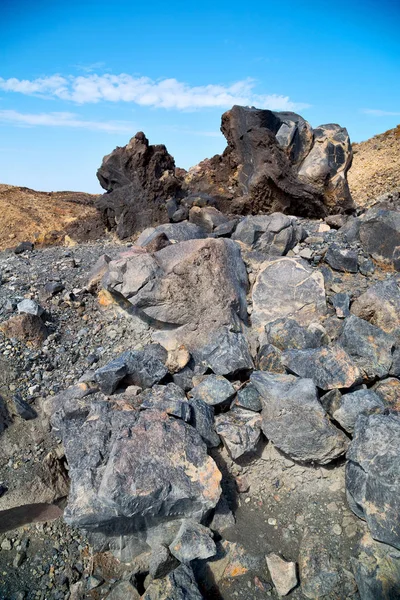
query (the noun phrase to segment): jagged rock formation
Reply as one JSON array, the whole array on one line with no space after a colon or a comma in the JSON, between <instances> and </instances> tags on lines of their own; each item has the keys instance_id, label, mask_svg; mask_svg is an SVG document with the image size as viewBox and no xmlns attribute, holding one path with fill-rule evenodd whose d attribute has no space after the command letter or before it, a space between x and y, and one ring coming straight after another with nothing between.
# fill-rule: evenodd
<instances>
[{"instance_id":1,"label":"jagged rock formation","mask_svg":"<svg viewBox=\"0 0 400 600\"><path fill-rule=\"evenodd\" d=\"M162 145L151 146L143 133L136 134L125 147L116 149L104 159L97 173L101 186L108 191L96 202L108 228L115 229L120 238L125 238L149 225L156 225L170 220L179 221L189 218L198 223L198 216L193 209L210 205L226 212L253 214L278 211L305 216L323 216L327 214L352 211L354 207L348 187L346 176L352 160L351 144L346 130L338 125L322 125L315 130L298 114L235 106L223 114L221 129L229 144L223 154L204 161L186 173L176 169L173 158ZM214 212L208 215L207 229L219 225L226 226L222 215L217 220Z\"/></svg>"},{"instance_id":2,"label":"jagged rock formation","mask_svg":"<svg viewBox=\"0 0 400 600\"><path fill-rule=\"evenodd\" d=\"M151 145L143 133L139 131L125 147L118 147L110 154L104 157L102 164L97 173L100 184L108 192L96 202L97 207L101 212L108 228L115 229L118 236L124 238L152 224L158 224L167 221L166 200L176 195L180 189L180 183L175 174L175 165L173 157L168 153L165 145Z\"/></svg>"}]
</instances>

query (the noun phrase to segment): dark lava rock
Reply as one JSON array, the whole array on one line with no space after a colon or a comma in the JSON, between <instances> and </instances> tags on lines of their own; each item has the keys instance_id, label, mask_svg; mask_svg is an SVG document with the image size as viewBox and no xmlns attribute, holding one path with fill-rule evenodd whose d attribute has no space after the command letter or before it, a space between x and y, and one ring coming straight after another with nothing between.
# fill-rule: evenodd
<instances>
[{"instance_id":1,"label":"dark lava rock","mask_svg":"<svg viewBox=\"0 0 400 600\"><path fill-rule=\"evenodd\" d=\"M385 408L385 405L379 396L374 391L365 389L361 389L341 396L340 402L340 406L332 413L332 417L349 433L353 432L357 420L360 414L367 413L376 409L381 409Z\"/></svg>"},{"instance_id":2,"label":"dark lava rock","mask_svg":"<svg viewBox=\"0 0 400 600\"><path fill-rule=\"evenodd\" d=\"M191 421L191 408L182 389L172 382L164 386L162 385L155 385L150 389L143 391L138 397L138 401L142 410L149 409L155 409L163 411L172 416L178 417L187 422Z\"/></svg>"},{"instance_id":3,"label":"dark lava rock","mask_svg":"<svg viewBox=\"0 0 400 600\"><path fill-rule=\"evenodd\" d=\"M261 430L261 416L253 411L240 408L235 408L227 413L223 413L215 417L215 423L216 431L221 438L233 459L238 458L246 453L254 450L260 438Z\"/></svg>"},{"instance_id":4,"label":"dark lava rock","mask_svg":"<svg viewBox=\"0 0 400 600\"><path fill-rule=\"evenodd\" d=\"M144 388L150 387L156 383L160 382L169 371L159 359L152 356L150 352L142 351L127 351L103 367L96 370L95 378L104 394L110 395L115 391L120 383L125 380L127 384L134 385Z\"/></svg>"},{"instance_id":5,"label":"dark lava rock","mask_svg":"<svg viewBox=\"0 0 400 600\"><path fill-rule=\"evenodd\" d=\"M182 564L177 568L169 573L166 577L152 581L141 598L141 600L204 600L200 592L196 583L193 572L190 566Z\"/></svg>"},{"instance_id":6,"label":"dark lava rock","mask_svg":"<svg viewBox=\"0 0 400 600\"><path fill-rule=\"evenodd\" d=\"M217 375L207 375L201 383L196 386L190 391L189 396L196 399L200 399L210 406L214 406L225 403L235 394L235 390L230 382L225 377Z\"/></svg>"},{"instance_id":7,"label":"dark lava rock","mask_svg":"<svg viewBox=\"0 0 400 600\"><path fill-rule=\"evenodd\" d=\"M211 369L215 374L222 375L234 375L241 371L248 371L254 368L254 364L249 349L248 343L243 333L231 331L227 327L223 327L212 334L211 339L209 343L193 352L193 357L197 363L205 366Z\"/></svg>"},{"instance_id":8,"label":"dark lava rock","mask_svg":"<svg viewBox=\"0 0 400 600\"><path fill-rule=\"evenodd\" d=\"M287 216L281 213L274 213L271 215L266 215L248 216L239 222L232 236L232 239L243 242L249 246L254 250L270 255L280 256L284 255L298 243L303 238L303 230L296 218Z\"/></svg>"},{"instance_id":9,"label":"dark lava rock","mask_svg":"<svg viewBox=\"0 0 400 600\"><path fill-rule=\"evenodd\" d=\"M87 531L95 548L110 549L117 553L120 560L129 559L145 550L150 545L170 544L179 529L181 518L191 518L199 522L217 503L221 494L220 483L221 475L214 462L207 454L206 446L193 427L158 410L113 410L113 405L107 402L94 400L84 404L76 401L62 407L61 417L53 414L52 422L58 422L69 467L71 486L67 507L64 514L66 522Z\"/></svg>"},{"instance_id":10,"label":"dark lava rock","mask_svg":"<svg viewBox=\"0 0 400 600\"><path fill-rule=\"evenodd\" d=\"M227 140L228 145L223 154L204 161L189 173L186 184L191 191L203 191L215 197L221 210L233 209L255 213L280 211L305 216L324 216L330 212L343 212L354 208L345 175L351 164L352 153L349 138L346 130L337 125L323 125L314 130L301 116L288 112L275 112L246 107L236 106L222 115L221 129Z\"/></svg>"},{"instance_id":11,"label":"dark lava rock","mask_svg":"<svg viewBox=\"0 0 400 600\"><path fill-rule=\"evenodd\" d=\"M332 296L332 303L335 309L337 318L345 318L350 316L350 296L345 293L337 293Z\"/></svg>"},{"instance_id":12,"label":"dark lava rock","mask_svg":"<svg viewBox=\"0 0 400 600\"><path fill-rule=\"evenodd\" d=\"M189 221L197 225L209 233L213 233L213 230L222 225L226 225L230 219L214 207L212 206L207 206L203 207L193 206L189 212Z\"/></svg>"},{"instance_id":13,"label":"dark lava rock","mask_svg":"<svg viewBox=\"0 0 400 600\"><path fill-rule=\"evenodd\" d=\"M164 224L154 227L146 228L139 236L136 242L137 245L141 246L145 246L152 241L157 234L164 234L171 241L179 242L188 241L194 239L203 239L207 237L207 233L204 229L193 223L186 221L179 223L170 223Z\"/></svg>"},{"instance_id":14,"label":"dark lava rock","mask_svg":"<svg viewBox=\"0 0 400 600\"><path fill-rule=\"evenodd\" d=\"M235 399L233 402L233 406L236 406L257 412L260 412L262 408L262 405L259 392L253 384L249 383L242 388L238 392Z\"/></svg>"},{"instance_id":15,"label":"dark lava rock","mask_svg":"<svg viewBox=\"0 0 400 600\"><path fill-rule=\"evenodd\" d=\"M304 349L317 348L328 342L326 333L322 327L317 324L312 324L307 327L300 325L295 319L287 318L281 318L270 323L265 326L265 331L269 342L281 350L294 349Z\"/></svg>"},{"instance_id":16,"label":"dark lava rock","mask_svg":"<svg viewBox=\"0 0 400 600\"><path fill-rule=\"evenodd\" d=\"M257 369L262 371L266 371L278 373L286 373L286 369L282 362L282 352L272 344L263 344L258 351L256 361Z\"/></svg>"},{"instance_id":17,"label":"dark lava rock","mask_svg":"<svg viewBox=\"0 0 400 600\"><path fill-rule=\"evenodd\" d=\"M20 394L15 394L13 398L14 405L17 412L24 420L30 420L34 419L38 416L37 413L32 406L31 406L25 401L23 399Z\"/></svg>"},{"instance_id":18,"label":"dark lava rock","mask_svg":"<svg viewBox=\"0 0 400 600\"><path fill-rule=\"evenodd\" d=\"M212 531L206 527L194 521L184 519L177 535L169 547L172 554L182 563L188 563L196 559L206 559L216 554L216 547L213 538Z\"/></svg>"},{"instance_id":19,"label":"dark lava rock","mask_svg":"<svg viewBox=\"0 0 400 600\"><path fill-rule=\"evenodd\" d=\"M355 556L351 557L351 564L361 598L363 600L395 600L400 598L400 552L392 547L373 540L367 532L360 541L356 550Z\"/></svg>"},{"instance_id":20,"label":"dark lava rock","mask_svg":"<svg viewBox=\"0 0 400 600\"><path fill-rule=\"evenodd\" d=\"M102 164L97 173L100 184L107 192L96 201L97 208L101 211L106 226L110 229L115 229L117 234L121 238L125 238L151 224L156 224L168 221L166 201L180 192L181 184L175 174L175 165L173 157L168 153L165 145L150 145L144 134L139 131L125 147L118 147L110 154L104 157Z\"/></svg>"},{"instance_id":21,"label":"dark lava rock","mask_svg":"<svg viewBox=\"0 0 400 600\"><path fill-rule=\"evenodd\" d=\"M9 423L10 419L6 403L2 396L0 396L0 434L2 433Z\"/></svg>"},{"instance_id":22,"label":"dark lava rock","mask_svg":"<svg viewBox=\"0 0 400 600\"><path fill-rule=\"evenodd\" d=\"M344 326L338 342L346 351L350 355L362 374L363 379L367 381L385 377L388 375L392 362L392 354L395 344L395 339L379 328L358 317L352 315L345 320Z\"/></svg>"},{"instance_id":23,"label":"dark lava rock","mask_svg":"<svg viewBox=\"0 0 400 600\"><path fill-rule=\"evenodd\" d=\"M311 379L300 379L290 375L278 375L259 372L254 372L251 376L251 380L261 395L263 407L262 414L262 430L266 437L273 442L275 446L287 454L292 458L301 462L315 462L321 464L325 464L344 454L347 448L348 442L345 434L333 426L328 419L324 410L319 402L316 388Z\"/></svg>"},{"instance_id":24,"label":"dark lava rock","mask_svg":"<svg viewBox=\"0 0 400 600\"><path fill-rule=\"evenodd\" d=\"M379 282L368 288L368 290L353 301L351 308L351 312L358 317L363 319L380 328L385 332L399 337L400 333L400 290L397 279L391 277L384 281Z\"/></svg>"},{"instance_id":25,"label":"dark lava rock","mask_svg":"<svg viewBox=\"0 0 400 600\"><path fill-rule=\"evenodd\" d=\"M348 462L346 466L346 485L348 500L351 508L355 514L366 521L372 536L377 540L400 549L400 415L396 412L386 414L361 415L358 419L355 427L353 440L347 454Z\"/></svg>"},{"instance_id":26,"label":"dark lava rock","mask_svg":"<svg viewBox=\"0 0 400 600\"><path fill-rule=\"evenodd\" d=\"M191 423L195 428L207 445L209 447L217 447L220 443L220 437L216 434L214 426L214 408L199 398L191 398L189 402L191 409Z\"/></svg>"},{"instance_id":27,"label":"dark lava rock","mask_svg":"<svg viewBox=\"0 0 400 600\"><path fill-rule=\"evenodd\" d=\"M361 222L359 236L364 249L376 260L387 261L392 262L395 249L400 245L400 213L396 211L391 211L377 207L369 210L363 217Z\"/></svg>"},{"instance_id":28,"label":"dark lava rock","mask_svg":"<svg viewBox=\"0 0 400 600\"><path fill-rule=\"evenodd\" d=\"M27 241L23 241L15 247L14 252L17 255L27 251L33 251L34 247L34 243Z\"/></svg>"},{"instance_id":29,"label":"dark lava rock","mask_svg":"<svg viewBox=\"0 0 400 600\"><path fill-rule=\"evenodd\" d=\"M168 548L165 546L160 545L153 550L150 557L149 562L149 573L152 579L158 579L164 577L171 571L179 566L179 561L173 556L171 554Z\"/></svg>"},{"instance_id":30,"label":"dark lava rock","mask_svg":"<svg viewBox=\"0 0 400 600\"><path fill-rule=\"evenodd\" d=\"M358 268L358 256L357 252L348 249L344 249L335 244L331 244L325 256L325 261L335 270L345 272L356 273Z\"/></svg>"},{"instance_id":31,"label":"dark lava rock","mask_svg":"<svg viewBox=\"0 0 400 600\"><path fill-rule=\"evenodd\" d=\"M304 350L290 350L283 353L282 360L285 366L293 373L304 378L311 378L317 386L323 390L328 390L338 388L350 388L355 384L361 382L360 371L347 352L341 346L331 346L316 349Z\"/></svg>"}]
</instances>

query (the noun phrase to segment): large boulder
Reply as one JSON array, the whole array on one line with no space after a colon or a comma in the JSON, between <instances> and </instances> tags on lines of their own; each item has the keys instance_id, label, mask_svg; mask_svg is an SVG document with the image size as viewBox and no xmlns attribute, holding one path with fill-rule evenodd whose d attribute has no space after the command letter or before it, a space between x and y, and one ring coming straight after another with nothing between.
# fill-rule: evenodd
<instances>
[{"instance_id":1,"label":"large boulder","mask_svg":"<svg viewBox=\"0 0 400 600\"><path fill-rule=\"evenodd\" d=\"M396 412L359 416L355 427L353 440L347 454L348 462L346 466L346 484L347 494L350 506L357 516L365 520L374 539L400 549L400 415Z\"/></svg>"},{"instance_id":2,"label":"large boulder","mask_svg":"<svg viewBox=\"0 0 400 600\"><path fill-rule=\"evenodd\" d=\"M189 171L185 178L185 184L192 193L198 191L207 193L216 198L220 209L232 209L254 213L278 211L305 216L322 216L354 209L346 177L352 158L351 144L346 129L334 124L323 125L314 130L301 116L290 112L275 112L246 107L235 106L222 115L221 130L227 140L228 145L223 154L204 161Z\"/></svg>"},{"instance_id":3,"label":"large boulder","mask_svg":"<svg viewBox=\"0 0 400 600\"><path fill-rule=\"evenodd\" d=\"M326 303L324 281L322 273L311 269L306 263L300 260L286 257L264 262L254 284L252 294L253 305L252 320L253 326L260 334L268 323L280 318L292 318L302 325L308 325L326 313Z\"/></svg>"},{"instance_id":4,"label":"large boulder","mask_svg":"<svg viewBox=\"0 0 400 600\"><path fill-rule=\"evenodd\" d=\"M263 407L262 412L262 430L267 438L273 442L275 446L297 461L325 464L344 454L347 448L348 442L344 433L332 425L326 415L325 411L319 401L316 388L311 379L302 379L289 375L283 375L260 372L254 372L251 376L251 382L260 394Z\"/></svg>"},{"instance_id":5,"label":"large boulder","mask_svg":"<svg viewBox=\"0 0 400 600\"><path fill-rule=\"evenodd\" d=\"M372 324L393 335L400 337L400 291L398 283L394 277L389 279L379 282L372 286L365 292L355 299L351 306L351 312L358 317L368 321Z\"/></svg>"},{"instance_id":6,"label":"large boulder","mask_svg":"<svg viewBox=\"0 0 400 600\"><path fill-rule=\"evenodd\" d=\"M380 207L369 209L361 221L359 234L360 240L365 250L375 259L379 261L392 262L395 249L400 246L400 212L388 210Z\"/></svg>"},{"instance_id":7,"label":"large boulder","mask_svg":"<svg viewBox=\"0 0 400 600\"><path fill-rule=\"evenodd\" d=\"M213 333L225 326L235 331L240 332L247 315L246 293L248 284L246 268L241 257L238 245L230 239L210 239L193 240L172 244L153 254L142 254L135 251L115 261L110 261L108 271L103 279L103 285L117 300L122 297L132 311L156 329L155 338L166 347L171 349L184 343L190 351L211 342Z\"/></svg>"},{"instance_id":8,"label":"large boulder","mask_svg":"<svg viewBox=\"0 0 400 600\"><path fill-rule=\"evenodd\" d=\"M221 492L220 483L221 475L214 462L207 454L207 447L195 429L181 420L167 415L166 411L152 409L137 411L129 407L119 410L114 410L115 404L96 397L90 403L72 399L61 407L56 403L52 421L63 441L71 480L71 488L64 516L67 523L85 529L96 549L108 548L115 552L121 560L127 560L152 546L171 543L179 530L182 518L190 518L199 522L216 506Z\"/></svg>"},{"instance_id":9,"label":"large boulder","mask_svg":"<svg viewBox=\"0 0 400 600\"><path fill-rule=\"evenodd\" d=\"M102 164L97 173L100 184L107 192L96 203L98 209L102 212L104 220L108 228L115 229L118 237L125 238L146 227L168 221L166 201L180 192L181 183L175 175L175 165L173 157L168 153L165 145L151 145L143 133L139 131L126 146L117 148L110 154L103 158Z\"/></svg>"}]
</instances>

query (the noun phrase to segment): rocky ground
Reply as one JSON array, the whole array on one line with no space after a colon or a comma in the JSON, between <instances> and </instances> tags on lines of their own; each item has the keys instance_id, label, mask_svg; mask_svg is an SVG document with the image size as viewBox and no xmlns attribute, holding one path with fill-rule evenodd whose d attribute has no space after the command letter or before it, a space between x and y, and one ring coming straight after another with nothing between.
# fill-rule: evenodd
<instances>
[{"instance_id":1,"label":"rocky ground","mask_svg":"<svg viewBox=\"0 0 400 600\"><path fill-rule=\"evenodd\" d=\"M0 600L139 600L261 600L265 598L384 600L400 598L400 417L400 302L399 298L400 244L399 195L391 191L370 210L311 219L274 213L246 217L221 213L207 194L193 194L172 207L171 221L120 241L90 223L77 229L88 237L72 247L26 243L0 253ZM150 147L151 161L166 153L164 147Z\"/></svg>"},{"instance_id":2,"label":"rocky ground","mask_svg":"<svg viewBox=\"0 0 400 600\"><path fill-rule=\"evenodd\" d=\"M388 192L399 190L400 157L400 126L360 143L353 143L353 163L348 175L349 184L352 195L358 206L370 207L379 196Z\"/></svg>"}]
</instances>

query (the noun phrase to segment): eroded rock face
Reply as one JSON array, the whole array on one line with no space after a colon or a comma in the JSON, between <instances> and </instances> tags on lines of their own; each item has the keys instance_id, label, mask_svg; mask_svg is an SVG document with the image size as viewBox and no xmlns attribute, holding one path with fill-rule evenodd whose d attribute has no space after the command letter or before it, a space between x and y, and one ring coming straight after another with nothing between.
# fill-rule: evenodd
<instances>
[{"instance_id":1,"label":"eroded rock face","mask_svg":"<svg viewBox=\"0 0 400 600\"><path fill-rule=\"evenodd\" d=\"M366 521L373 537L377 540L400 549L400 421L400 415L394 412L386 414L361 415L358 419L355 427L353 440L347 454L348 462L346 468L346 485L349 504L355 514Z\"/></svg>"},{"instance_id":2,"label":"eroded rock face","mask_svg":"<svg viewBox=\"0 0 400 600\"><path fill-rule=\"evenodd\" d=\"M348 444L346 436L330 423L322 406L319 402L316 388L311 379L302 379L289 375L283 375L258 372L254 372L251 376L251 382L257 389L260 394L263 406L262 413L262 430L267 438L271 440L275 446L296 460L303 462L316 462L320 464L325 464L345 453Z\"/></svg>"},{"instance_id":3,"label":"eroded rock face","mask_svg":"<svg viewBox=\"0 0 400 600\"><path fill-rule=\"evenodd\" d=\"M222 115L221 130L227 140L228 146L222 155L203 162L189 171L184 181L190 190L206 192L217 199L218 208L252 212L272 212L277 211L306 216L322 216L354 209L345 174L351 166L352 152L347 130L337 125L323 125L314 130L304 119L295 113L275 112L253 108L236 106Z\"/></svg>"},{"instance_id":4,"label":"eroded rock face","mask_svg":"<svg viewBox=\"0 0 400 600\"><path fill-rule=\"evenodd\" d=\"M146 549L146 544L171 543L179 528L181 519L187 517L199 522L217 503L221 492L220 485L221 475L214 462L207 454L207 447L194 428L160 410L113 410L111 403L98 399L88 403L72 402L60 409L61 413L53 415L52 423L58 425L64 444L71 480L71 489L65 515L67 523L84 528L91 536L95 548L111 548L122 559L128 559Z\"/></svg>"},{"instance_id":5,"label":"eroded rock face","mask_svg":"<svg viewBox=\"0 0 400 600\"><path fill-rule=\"evenodd\" d=\"M168 221L166 201L180 191L180 183L175 174L175 165L173 157L168 153L165 145L151 145L143 133L138 132L125 147L118 147L110 154L104 157L102 164L97 173L100 184L107 192L97 202L97 208L102 212L104 220L108 228L116 230L117 235L121 238L125 238L151 224L156 224Z\"/></svg>"},{"instance_id":6,"label":"eroded rock face","mask_svg":"<svg viewBox=\"0 0 400 600\"><path fill-rule=\"evenodd\" d=\"M241 257L239 248L235 242L225 239L199 239L173 244L151 255L133 252L118 260L110 262L108 271L103 280L103 284L110 293L127 301L138 316L158 330L154 337L166 347L171 349L184 343L190 351L212 341L212 333L225 326L240 332L242 323L246 318L247 312L246 293L248 284L246 268Z\"/></svg>"}]
</instances>

